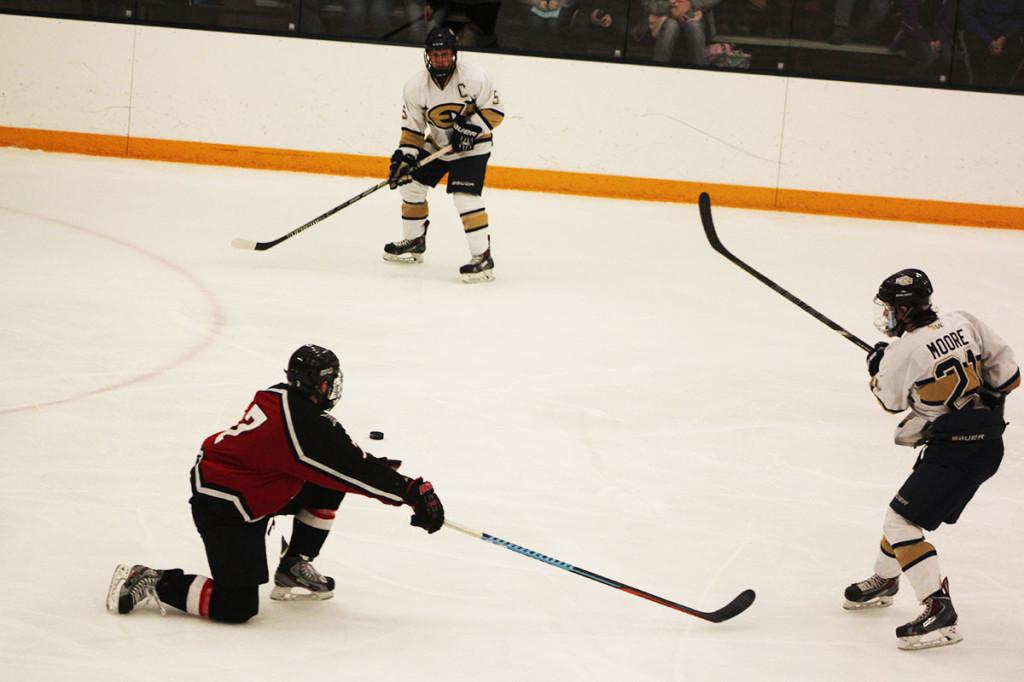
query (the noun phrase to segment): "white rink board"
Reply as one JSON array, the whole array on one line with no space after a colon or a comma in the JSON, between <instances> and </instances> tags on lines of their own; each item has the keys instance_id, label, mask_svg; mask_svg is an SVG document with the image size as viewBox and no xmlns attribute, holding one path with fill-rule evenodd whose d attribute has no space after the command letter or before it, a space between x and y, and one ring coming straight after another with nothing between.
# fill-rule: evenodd
<instances>
[{"instance_id":1,"label":"white rink board","mask_svg":"<svg viewBox=\"0 0 1024 682\"><path fill-rule=\"evenodd\" d=\"M860 84L791 78L787 100L785 142L779 181L780 187L868 195L1024 206L1024 135L1024 96L953 92L922 88L866 86Z\"/></svg>"},{"instance_id":2,"label":"white rink board","mask_svg":"<svg viewBox=\"0 0 1024 682\"><path fill-rule=\"evenodd\" d=\"M134 28L121 25L0 15L0 126L46 129L123 136L128 134Z\"/></svg>"},{"instance_id":3,"label":"white rink board","mask_svg":"<svg viewBox=\"0 0 1024 682\"><path fill-rule=\"evenodd\" d=\"M1024 97L858 84L694 70L465 53L491 70L509 110L494 153L494 165L748 186L1023 206L1024 137L1016 133L1024 116ZM386 156L397 139L401 85L422 63L419 49L0 15L0 125L263 147Z\"/></svg>"}]
</instances>

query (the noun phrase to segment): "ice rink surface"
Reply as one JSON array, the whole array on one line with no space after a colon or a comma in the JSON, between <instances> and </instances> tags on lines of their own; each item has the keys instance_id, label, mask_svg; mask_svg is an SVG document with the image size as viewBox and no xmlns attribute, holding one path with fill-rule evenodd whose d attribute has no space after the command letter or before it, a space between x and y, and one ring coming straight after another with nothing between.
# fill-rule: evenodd
<instances>
[{"instance_id":1,"label":"ice rink surface","mask_svg":"<svg viewBox=\"0 0 1024 682\"><path fill-rule=\"evenodd\" d=\"M1024 680L1024 401L1008 400L1007 454L1000 473L983 487L958 524L930 535L949 580L965 639L960 645L919 652L897 651L893 629L921 612L906 581L893 608L850 614L840 609L843 587L870 574L886 505L914 463L914 451L891 444L895 422L871 397L861 350L710 250L693 204L659 204L488 190L497 281L464 286L456 271L469 257L458 218L444 190L434 191L427 261L418 267L384 263L381 246L400 234L398 194L382 190L269 252L230 249L231 238L274 239L372 185L377 180L266 172L0 149L0 262L2 471L0 665L6 680L496 680L911 680ZM317 565L340 584L332 601L300 604L271 603L263 586L260 616L245 626L223 626L174 612L108 615L103 602L112 568L118 561L209 573L188 511L188 472L203 437L237 422L255 390L279 382L291 350L309 341L335 349L345 374L344 395L334 413L370 452L404 460L403 472L432 479L451 519L697 609L714 610L748 587L759 595L750 610L725 624L708 623L449 530L430 535L408 525L408 512L349 495ZM720 237L734 253L865 340L874 343L872 296L882 278L903 267L921 267L932 277L939 309L967 309L988 322L1024 355L1024 233L716 209ZM267 539L272 552L287 519Z\"/></svg>"}]
</instances>

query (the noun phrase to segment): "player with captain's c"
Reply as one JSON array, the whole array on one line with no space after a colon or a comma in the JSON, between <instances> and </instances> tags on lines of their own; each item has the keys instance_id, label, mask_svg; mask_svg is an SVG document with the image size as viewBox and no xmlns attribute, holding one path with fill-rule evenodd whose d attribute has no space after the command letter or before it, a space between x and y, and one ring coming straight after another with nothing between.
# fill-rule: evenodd
<instances>
[{"instance_id":1,"label":"player with captain's c","mask_svg":"<svg viewBox=\"0 0 1024 682\"><path fill-rule=\"evenodd\" d=\"M458 39L448 27L432 29L425 40L424 69L420 70L404 85L400 143L390 159L389 186L400 191L403 238L385 245L384 258L388 262L421 263L426 249L426 236L429 220L428 191L447 175L447 193L451 195L465 231L471 258L459 271L465 282L491 281L494 277L488 214L482 195L492 144L492 131L505 119L502 102L489 76L482 68L458 60ZM451 152L422 167L417 167L418 161L450 144Z\"/></svg>"}]
</instances>

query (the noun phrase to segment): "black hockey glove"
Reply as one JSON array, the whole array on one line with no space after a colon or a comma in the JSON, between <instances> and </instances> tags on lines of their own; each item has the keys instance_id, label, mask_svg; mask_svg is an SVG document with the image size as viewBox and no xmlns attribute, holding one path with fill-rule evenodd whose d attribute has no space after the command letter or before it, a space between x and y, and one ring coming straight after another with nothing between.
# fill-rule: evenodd
<instances>
[{"instance_id":1,"label":"black hockey glove","mask_svg":"<svg viewBox=\"0 0 1024 682\"><path fill-rule=\"evenodd\" d=\"M390 161L388 184L390 189L395 189L399 186L411 182L411 177L409 174L417 162L417 158L413 155L398 148L392 155Z\"/></svg>"},{"instance_id":2,"label":"black hockey glove","mask_svg":"<svg viewBox=\"0 0 1024 682\"><path fill-rule=\"evenodd\" d=\"M482 133L482 129L478 126L468 122L464 116L458 114L453 121L453 132L451 138L451 144L455 152L465 152L470 150L475 146L477 139Z\"/></svg>"},{"instance_id":3,"label":"black hockey glove","mask_svg":"<svg viewBox=\"0 0 1024 682\"><path fill-rule=\"evenodd\" d=\"M432 485L421 478L416 478L409 482L403 501L414 509L414 513L410 521L411 525L423 528L429 533L434 533L442 527L444 520L444 511L440 500L434 491Z\"/></svg>"},{"instance_id":4,"label":"black hockey glove","mask_svg":"<svg viewBox=\"0 0 1024 682\"><path fill-rule=\"evenodd\" d=\"M875 344L875 346L869 351L866 359L868 371L870 376L873 377L878 373L880 365L886 349L889 344L883 341Z\"/></svg>"}]
</instances>

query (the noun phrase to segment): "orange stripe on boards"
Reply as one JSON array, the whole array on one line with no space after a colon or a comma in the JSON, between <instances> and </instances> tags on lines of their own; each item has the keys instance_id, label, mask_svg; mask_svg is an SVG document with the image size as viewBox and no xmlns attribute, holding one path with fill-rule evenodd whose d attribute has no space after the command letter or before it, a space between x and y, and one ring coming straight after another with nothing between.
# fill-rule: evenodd
<instances>
[{"instance_id":1,"label":"orange stripe on boards","mask_svg":"<svg viewBox=\"0 0 1024 682\"><path fill-rule=\"evenodd\" d=\"M142 138L130 138L127 156L132 158L276 170L359 176L373 176L386 174L388 165L387 160L377 157L358 155L204 143Z\"/></svg>"},{"instance_id":2,"label":"orange stripe on boards","mask_svg":"<svg viewBox=\"0 0 1024 682\"><path fill-rule=\"evenodd\" d=\"M108 156L125 156L127 152L128 136L53 131L23 128L0 127L0 145L29 149Z\"/></svg>"},{"instance_id":3,"label":"orange stripe on boards","mask_svg":"<svg viewBox=\"0 0 1024 682\"><path fill-rule=\"evenodd\" d=\"M835 193L780 189L777 210L807 213L847 216L860 218L1017 229L1024 229L1024 208L968 203L886 197L876 197ZM718 204L717 196L712 194Z\"/></svg>"},{"instance_id":4,"label":"orange stripe on boards","mask_svg":"<svg viewBox=\"0 0 1024 682\"><path fill-rule=\"evenodd\" d=\"M683 203L696 203L700 193L706 191L711 193L717 204L747 208L774 209L775 189L712 184L688 181L652 179L626 176L602 175L546 170L494 167L488 169L487 186L491 187L532 191L615 198Z\"/></svg>"},{"instance_id":5,"label":"orange stripe on boards","mask_svg":"<svg viewBox=\"0 0 1024 682\"><path fill-rule=\"evenodd\" d=\"M494 166L488 169L488 187L599 197L695 204L701 191L710 192L717 206L751 209L784 211L874 219L1018 229L1024 229L1024 207L1018 207L859 195L608 175ZM40 150L178 162L383 178L387 171L387 158L372 156L269 148L8 127L0 127L0 145Z\"/></svg>"}]
</instances>

